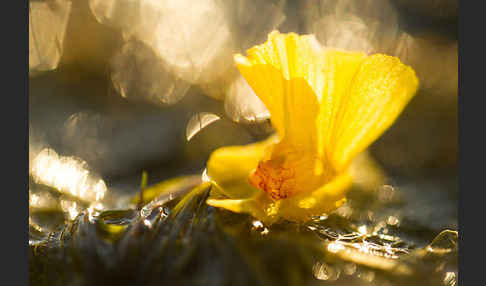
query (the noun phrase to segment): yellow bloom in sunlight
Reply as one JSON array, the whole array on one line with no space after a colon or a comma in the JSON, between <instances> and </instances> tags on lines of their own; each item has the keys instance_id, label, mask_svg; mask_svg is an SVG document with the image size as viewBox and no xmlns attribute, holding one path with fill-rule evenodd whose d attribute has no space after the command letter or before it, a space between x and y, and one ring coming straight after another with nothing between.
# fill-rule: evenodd
<instances>
[{"instance_id":1,"label":"yellow bloom in sunlight","mask_svg":"<svg viewBox=\"0 0 486 286\"><path fill-rule=\"evenodd\" d=\"M357 154L363 151L392 124L416 92L418 81L413 70L401 63L398 58L380 54L368 56L363 53L322 49L312 35L282 34L276 31L269 34L267 42L249 49L246 57L237 53L234 57L238 69L270 112L272 124L278 133L263 141L245 146L224 147L213 152L207 164L207 174L214 185L207 204L242 213L248 213L265 222L271 223L280 218L296 221L305 221L312 217L328 213L344 203L346 192L352 184L350 165Z\"/></svg>"}]
</instances>

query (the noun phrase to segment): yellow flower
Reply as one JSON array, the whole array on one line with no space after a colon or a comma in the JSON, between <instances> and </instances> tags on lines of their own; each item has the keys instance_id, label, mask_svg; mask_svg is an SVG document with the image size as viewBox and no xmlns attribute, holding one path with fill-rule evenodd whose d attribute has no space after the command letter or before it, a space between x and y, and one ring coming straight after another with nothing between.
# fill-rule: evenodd
<instances>
[{"instance_id":1,"label":"yellow flower","mask_svg":"<svg viewBox=\"0 0 486 286\"><path fill-rule=\"evenodd\" d=\"M363 53L323 49L311 35L283 34L276 31L269 34L267 42L249 49L246 57L240 54L233 56L238 69L268 109L277 134L266 140L245 146L223 147L213 152L207 164L207 174L214 185L207 204L241 213L248 213L265 222L271 223L280 218L295 221L304 221L316 216L328 213L344 203L346 192L352 184L350 169L352 160L382 134L395 120L416 92L418 81L413 70L401 63L398 58L380 54L368 56Z\"/></svg>"}]
</instances>

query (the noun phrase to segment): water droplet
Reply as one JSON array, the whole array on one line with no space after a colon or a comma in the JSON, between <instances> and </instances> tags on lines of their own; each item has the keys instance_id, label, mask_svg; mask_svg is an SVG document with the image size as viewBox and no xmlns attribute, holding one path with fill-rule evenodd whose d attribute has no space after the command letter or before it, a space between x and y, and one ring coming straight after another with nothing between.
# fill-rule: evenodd
<instances>
[{"instance_id":1,"label":"water droplet","mask_svg":"<svg viewBox=\"0 0 486 286\"><path fill-rule=\"evenodd\" d=\"M252 222L253 227L258 228L263 227L263 223L260 221L257 220Z\"/></svg>"},{"instance_id":2,"label":"water droplet","mask_svg":"<svg viewBox=\"0 0 486 286\"><path fill-rule=\"evenodd\" d=\"M172 200L179 195L176 193L168 193L170 194L165 194L153 200L149 203L144 206L140 211L140 215L145 218L149 216L160 207L164 206L166 203Z\"/></svg>"},{"instance_id":3,"label":"water droplet","mask_svg":"<svg viewBox=\"0 0 486 286\"><path fill-rule=\"evenodd\" d=\"M446 272L443 281L444 285L451 286L455 286L457 284L457 280L455 272Z\"/></svg>"},{"instance_id":4,"label":"water droplet","mask_svg":"<svg viewBox=\"0 0 486 286\"><path fill-rule=\"evenodd\" d=\"M362 234L367 234L367 227L366 225L362 225L358 227L358 232Z\"/></svg>"},{"instance_id":5,"label":"water droplet","mask_svg":"<svg viewBox=\"0 0 486 286\"><path fill-rule=\"evenodd\" d=\"M357 268L356 264L352 263L347 263L343 266L343 270L346 275L353 275L356 271Z\"/></svg>"},{"instance_id":6,"label":"water droplet","mask_svg":"<svg viewBox=\"0 0 486 286\"><path fill-rule=\"evenodd\" d=\"M338 279L340 275L340 271L338 268L330 266L329 264L324 263L316 262L313 267L313 273L315 278L321 280L334 281Z\"/></svg>"},{"instance_id":7,"label":"water droplet","mask_svg":"<svg viewBox=\"0 0 486 286\"><path fill-rule=\"evenodd\" d=\"M397 217L393 216L389 216L387 220L387 224L390 225L398 225L399 223L399 219Z\"/></svg>"},{"instance_id":8,"label":"water droplet","mask_svg":"<svg viewBox=\"0 0 486 286\"><path fill-rule=\"evenodd\" d=\"M457 231L449 230L445 230L440 233L440 234L436 236L433 240L426 248L427 251L437 254L443 254L452 252L457 250L458 237L458 233Z\"/></svg>"},{"instance_id":9,"label":"water droplet","mask_svg":"<svg viewBox=\"0 0 486 286\"><path fill-rule=\"evenodd\" d=\"M60 202L61 208L66 214L67 212L68 218L69 220L73 220L76 218L80 211L76 202L74 201L67 200L63 200Z\"/></svg>"},{"instance_id":10,"label":"water droplet","mask_svg":"<svg viewBox=\"0 0 486 286\"><path fill-rule=\"evenodd\" d=\"M146 219L144 219L143 223L145 223L143 224L149 228L153 227L152 226L152 222L150 220Z\"/></svg>"},{"instance_id":11,"label":"water droplet","mask_svg":"<svg viewBox=\"0 0 486 286\"><path fill-rule=\"evenodd\" d=\"M260 233L261 235L265 235L269 233L269 232L268 228L265 227L261 221L256 220L252 222L252 231L256 231Z\"/></svg>"},{"instance_id":12,"label":"water droplet","mask_svg":"<svg viewBox=\"0 0 486 286\"><path fill-rule=\"evenodd\" d=\"M319 220L322 221L326 220L328 217L329 216L325 214L320 216L319 215Z\"/></svg>"},{"instance_id":13,"label":"water droplet","mask_svg":"<svg viewBox=\"0 0 486 286\"><path fill-rule=\"evenodd\" d=\"M116 236L124 232L127 227L136 217L136 212L130 209L128 210L121 210L105 211L101 213L97 216L97 221L96 221L98 229L103 233L112 236Z\"/></svg>"},{"instance_id":14,"label":"water droplet","mask_svg":"<svg viewBox=\"0 0 486 286\"><path fill-rule=\"evenodd\" d=\"M212 113L204 112L200 112L202 113L198 113L191 117L186 127L186 140L189 141L198 133L204 128L211 124L212 123L217 121L221 118L220 117Z\"/></svg>"},{"instance_id":15,"label":"water droplet","mask_svg":"<svg viewBox=\"0 0 486 286\"><path fill-rule=\"evenodd\" d=\"M201 178L202 182L210 182L211 180L209 176L207 174L207 169L205 168L202 174Z\"/></svg>"}]
</instances>

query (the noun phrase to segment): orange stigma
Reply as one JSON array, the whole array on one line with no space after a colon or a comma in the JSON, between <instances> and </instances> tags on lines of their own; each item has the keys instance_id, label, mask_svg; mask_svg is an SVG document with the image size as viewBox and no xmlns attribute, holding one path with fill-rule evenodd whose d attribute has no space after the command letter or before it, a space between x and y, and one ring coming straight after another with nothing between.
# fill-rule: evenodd
<instances>
[{"instance_id":1,"label":"orange stigma","mask_svg":"<svg viewBox=\"0 0 486 286\"><path fill-rule=\"evenodd\" d=\"M275 160L269 160L267 161L260 161L256 170L250 175L249 180L250 184L259 189L263 190L275 200L284 199L292 195L295 191L296 184L295 179L295 171L293 168L285 167L282 163Z\"/></svg>"}]
</instances>

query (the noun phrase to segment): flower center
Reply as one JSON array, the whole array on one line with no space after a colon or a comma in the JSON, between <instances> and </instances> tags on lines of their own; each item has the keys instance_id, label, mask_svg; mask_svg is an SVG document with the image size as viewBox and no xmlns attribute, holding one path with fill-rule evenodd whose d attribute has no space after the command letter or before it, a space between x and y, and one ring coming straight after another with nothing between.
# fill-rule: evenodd
<instances>
[{"instance_id":1,"label":"flower center","mask_svg":"<svg viewBox=\"0 0 486 286\"><path fill-rule=\"evenodd\" d=\"M283 199L288 197L295 193L296 188L295 169L291 167L284 166L280 160L270 160L259 162L258 166L254 173L250 175L249 180L250 184L266 192L275 200Z\"/></svg>"}]
</instances>

